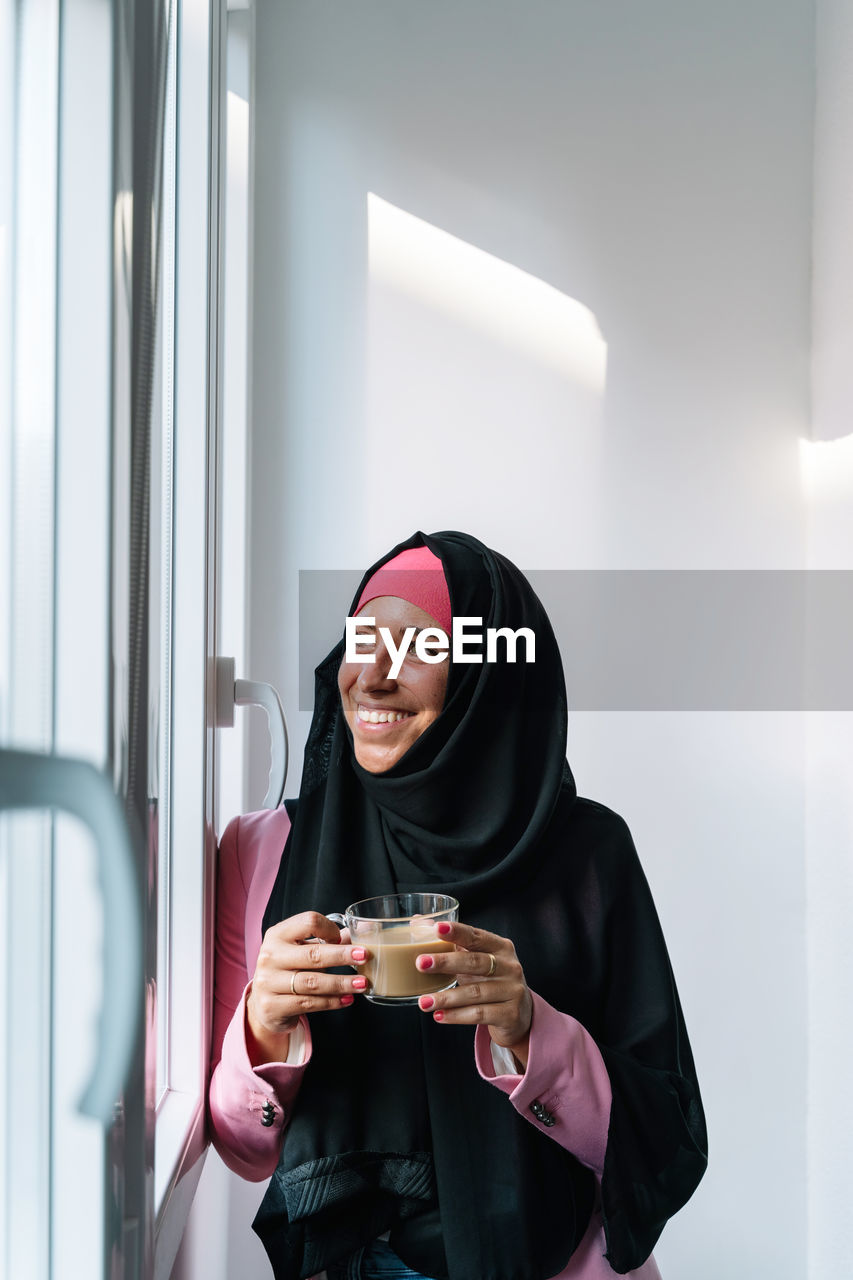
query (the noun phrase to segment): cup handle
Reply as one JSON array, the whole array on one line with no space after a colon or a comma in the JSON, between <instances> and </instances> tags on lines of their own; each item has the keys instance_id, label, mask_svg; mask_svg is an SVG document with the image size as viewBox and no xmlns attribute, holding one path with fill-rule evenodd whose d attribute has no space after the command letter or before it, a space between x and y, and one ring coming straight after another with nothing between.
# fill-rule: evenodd
<instances>
[{"instance_id":1,"label":"cup handle","mask_svg":"<svg viewBox=\"0 0 853 1280\"><path fill-rule=\"evenodd\" d=\"M348 927L346 919L342 913L332 912L325 913L326 917L336 923L340 928L344 928ZM352 963L349 967L358 972L358 966Z\"/></svg>"}]
</instances>

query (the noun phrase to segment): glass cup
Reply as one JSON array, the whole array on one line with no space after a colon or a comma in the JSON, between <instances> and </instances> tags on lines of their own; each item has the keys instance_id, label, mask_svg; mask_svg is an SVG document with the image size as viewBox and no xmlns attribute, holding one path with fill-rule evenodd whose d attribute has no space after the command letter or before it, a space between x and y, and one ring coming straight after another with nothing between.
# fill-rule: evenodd
<instances>
[{"instance_id":1,"label":"glass cup","mask_svg":"<svg viewBox=\"0 0 853 1280\"><path fill-rule=\"evenodd\" d=\"M415 964L417 956L424 953L436 954L455 950L454 944L437 936L435 926L442 921L457 921L459 908L457 900L447 895L431 893L399 893L382 895L358 902L346 908L345 914L328 913L328 918L349 929L352 945L362 945L369 951L369 958L357 968L370 982L365 997L374 1003L385 1005L414 1005L422 994L432 994L453 987L457 979L432 971L420 971Z\"/></svg>"}]
</instances>

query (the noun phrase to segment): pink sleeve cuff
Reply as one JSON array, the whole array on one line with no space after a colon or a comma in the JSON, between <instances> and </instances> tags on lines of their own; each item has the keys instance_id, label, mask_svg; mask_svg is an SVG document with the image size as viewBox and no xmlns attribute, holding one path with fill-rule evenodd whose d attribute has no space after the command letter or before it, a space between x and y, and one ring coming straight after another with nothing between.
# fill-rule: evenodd
<instances>
[{"instance_id":1,"label":"pink sleeve cuff","mask_svg":"<svg viewBox=\"0 0 853 1280\"><path fill-rule=\"evenodd\" d=\"M481 1077L505 1093L518 1112L565 1148L600 1176L603 1168L611 1104L611 1088L605 1065L595 1041L576 1019L555 1009L535 993L531 993L534 1001L527 1068L523 1075L500 1075L495 1073L491 1052L491 1040L486 1026L478 1026L475 1035L475 1061Z\"/></svg>"},{"instance_id":2,"label":"pink sleeve cuff","mask_svg":"<svg viewBox=\"0 0 853 1280\"><path fill-rule=\"evenodd\" d=\"M247 1180L260 1181L270 1177L278 1162L283 1136L306 1067L311 1055L311 1037L307 1019L302 1020L305 1037L303 1061L298 1066L276 1061L252 1067L246 1043L245 1019L247 984L223 1038L221 1058L214 1070L209 1087L209 1111L211 1140L227 1166Z\"/></svg>"}]
</instances>

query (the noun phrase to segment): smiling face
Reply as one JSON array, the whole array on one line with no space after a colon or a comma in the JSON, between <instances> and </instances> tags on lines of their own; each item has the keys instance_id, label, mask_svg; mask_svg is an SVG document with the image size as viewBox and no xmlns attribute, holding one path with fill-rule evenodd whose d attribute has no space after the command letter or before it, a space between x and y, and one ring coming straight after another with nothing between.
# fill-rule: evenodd
<instances>
[{"instance_id":1,"label":"smiling face","mask_svg":"<svg viewBox=\"0 0 853 1280\"><path fill-rule=\"evenodd\" d=\"M395 645L399 645L407 627L419 630L439 625L424 610L398 597L384 596L369 601L356 616L375 617L375 627L357 627L357 632L376 636L374 645L360 648L362 655L357 662L342 662L338 677L343 712L353 737L356 760L367 772L380 773L393 767L440 713L444 704L448 673L448 659L432 664L421 661L414 651L415 635L396 678L390 677L392 658L379 634L380 626L388 629ZM365 661L365 655L375 657L375 662Z\"/></svg>"}]
</instances>

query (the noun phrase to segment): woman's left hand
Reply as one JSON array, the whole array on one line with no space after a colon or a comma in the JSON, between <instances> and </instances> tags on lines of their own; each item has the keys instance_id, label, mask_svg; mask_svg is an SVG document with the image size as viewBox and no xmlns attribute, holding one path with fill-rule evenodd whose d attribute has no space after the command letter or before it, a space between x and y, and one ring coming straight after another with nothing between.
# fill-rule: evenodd
<instances>
[{"instance_id":1,"label":"woman's left hand","mask_svg":"<svg viewBox=\"0 0 853 1280\"><path fill-rule=\"evenodd\" d=\"M496 1044L510 1049L516 1059L526 1068L533 1006L522 968L511 940L478 928L455 922L438 925L440 940L454 943L458 950L420 955L416 962L419 970L457 978L457 987L436 994L419 997L419 1007L425 1012L430 1012L437 1022L456 1025L486 1025L491 1038Z\"/></svg>"}]
</instances>

